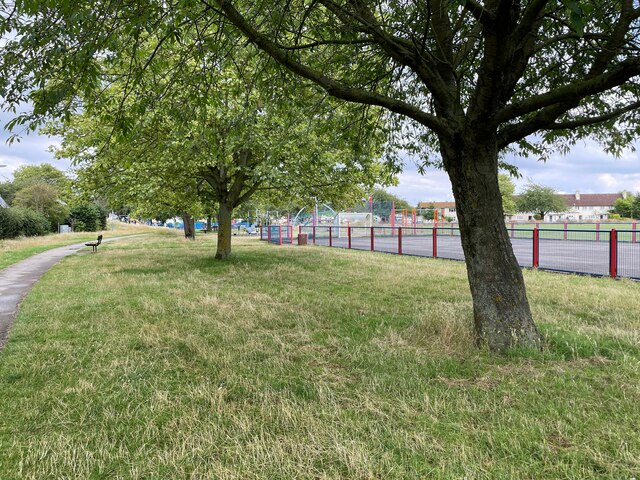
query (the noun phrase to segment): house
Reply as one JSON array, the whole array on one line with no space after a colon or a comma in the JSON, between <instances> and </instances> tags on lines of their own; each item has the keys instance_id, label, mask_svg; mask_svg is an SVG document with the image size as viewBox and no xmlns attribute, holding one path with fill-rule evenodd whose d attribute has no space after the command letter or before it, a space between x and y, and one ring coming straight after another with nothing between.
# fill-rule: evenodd
<instances>
[{"instance_id":1,"label":"house","mask_svg":"<svg viewBox=\"0 0 640 480\"><path fill-rule=\"evenodd\" d=\"M8 208L8 205L2 197L0 195L0 208Z\"/></svg>"},{"instance_id":2,"label":"house","mask_svg":"<svg viewBox=\"0 0 640 480\"><path fill-rule=\"evenodd\" d=\"M628 192L618 193L588 194L583 194L577 192L574 194L559 194L566 202L568 210L564 212L551 212L546 215L544 221L548 222L561 221L590 221L605 220L609 218L609 213L614 207L615 201L619 199L626 198ZM519 213L507 217L507 221L534 221L534 213Z\"/></svg>"},{"instance_id":3,"label":"house","mask_svg":"<svg viewBox=\"0 0 640 480\"><path fill-rule=\"evenodd\" d=\"M615 201L619 199L626 198L628 192L618 193L588 194L583 194L577 192L574 194L559 194L566 202L568 210L564 212L551 212L546 215L544 220L547 222L562 221L588 221L605 220L609 218L609 213L614 207ZM434 208L438 210L439 215L451 218L453 222L457 222L457 216L454 202L420 202L417 207L422 210ZM516 222L534 221L534 212L528 213L519 213L505 217L505 221Z\"/></svg>"},{"instance_id":4,"label":"house","mask_svg":"<svg viewBox=\"0 0 640 480\"><path fill-rule=\"evenodd\" d=\"M456 211L455 202L418 202L418 208L420 213L425 210L436 209L438 212L439 218L442 218L442 216L450 218L452 222L457 222L457 216Z\"/></svg>"}]
</instances>

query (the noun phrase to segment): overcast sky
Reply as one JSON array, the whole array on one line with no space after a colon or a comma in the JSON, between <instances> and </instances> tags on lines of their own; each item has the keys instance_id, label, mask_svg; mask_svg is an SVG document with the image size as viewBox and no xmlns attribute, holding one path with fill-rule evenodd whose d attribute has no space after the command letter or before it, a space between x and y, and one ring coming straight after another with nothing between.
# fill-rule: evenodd
<instances>
[{"instance_id":1,"label":"overcast sky","mask_svg":"<svg viewBox=\"0 0 640 480\"><path fill-rule=\"evenodd\" d=\"M620 158L616 158L603 152L596 144L576 145L566 156L554 155L545 163L534 159L508 158L507 160L519 167L522 177L514 180L517 193L530 181L554 188L560 193L611 193L627 190L635 193L640 191L640 155L628 148ZM47 148L52 144L56 144L58 140L35 134L23 135L20 142L10 146L6 144L8 133L3 131L0 140L0 163L8 166L0 169L0 179L12 178L11 174L19 165L49 163L62 170L68 170L69 162L55 160ZM450 182L443 171L431 169L424 175L419 174L414 162L408 160L399 179L399 185L388 190L416 205L419 201L444 201L453 200ZM6 114L1 114L0 120L4 126L10 117Z\"/></svg>"}]
</instances>

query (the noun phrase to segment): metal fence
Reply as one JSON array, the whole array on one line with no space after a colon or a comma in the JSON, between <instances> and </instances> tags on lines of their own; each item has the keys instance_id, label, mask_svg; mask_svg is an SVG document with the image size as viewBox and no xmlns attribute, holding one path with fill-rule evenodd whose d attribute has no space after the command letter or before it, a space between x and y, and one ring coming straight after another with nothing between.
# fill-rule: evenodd
<instances>
[{"instance_id":1,"label":"metal fence","mask_svg":"<svg viewBox=\"0 0 640 480\"><path fill-rule=\"evenodd\" d=\"M514 252L520 266L539 269L601 276L622 277L640 280L640 230L603 230L531 229L507 228ZM464 260L459 228L449 226L411 227L358 227L273 225L261 227L260 238L274 244L282 245L298 243L298 235L306 235L309 243L329 247L458 260Z\"/></svg>"}]
</instances>

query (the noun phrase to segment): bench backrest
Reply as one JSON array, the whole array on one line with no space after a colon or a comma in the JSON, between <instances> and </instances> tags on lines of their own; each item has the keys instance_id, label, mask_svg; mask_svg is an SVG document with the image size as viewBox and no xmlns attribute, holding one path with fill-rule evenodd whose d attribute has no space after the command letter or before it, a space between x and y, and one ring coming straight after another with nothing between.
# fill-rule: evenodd
<instances>
[{"instance_id":1,"label":"bench backrest","mask_svg":"<svg viewBox=\"0 0 640 480\"><path fill-rule=\"evenodd\" d=\"M101 236L100 234L97 238L97 244L100 245L103 237L102 233Z\"/></svg>"}]
</instances>

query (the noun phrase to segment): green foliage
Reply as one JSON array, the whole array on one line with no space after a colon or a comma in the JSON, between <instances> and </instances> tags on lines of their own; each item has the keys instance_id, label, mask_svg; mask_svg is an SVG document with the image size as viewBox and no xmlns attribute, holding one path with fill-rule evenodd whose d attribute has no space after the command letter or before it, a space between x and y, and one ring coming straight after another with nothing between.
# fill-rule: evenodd
<instances>
[{"instance_id":1,"label":"green foliage","mask_svg":"<svg viewBox=\"0 0 640 480\"><path fill-rule=\"evenodd\" d=\"M42 183L30 183L16 193L13 203L16 206L27 208L39 212L45 216L49 221L51 231L57 231L57 225L63 222L66 218L68 214L68 208L62 203L58 197L58 193L54 187L48 184Z\"/></svg>"},{"instance_id":2,"label":"green foliage","mask_svg":"<svg viewBox=\"0 0 640 480\"><path fill-rule=\"evenodd\" d=\"M634 205L634 197L628 194L626 198L620 198L615 201L613 211L612 209L613 214L617 214L619 217L628 218L632 218L632 212ZM610 216L611 219L611 213Z\"/></svg>"},{"instance_id":3,"label":"green foliage","mask_svg":"<svg viewBox=\"0 0 640 480\"><path fill-rule=\"evenodd\" d=\"M74 231L87 231L91 232L106 228L106 222L107 212L101 207L92 203L81 203L72 208L69 214L69 221Z\"/></svg>"},{"instance_id":4,"label":"green foliage","mask_svg":"<svg viewBox=\"0 0 640 480\"><path fill-rule=\"evenodd\" d=\"M435 207L434 203L430 203L427 210L425 210L422 214L423 218L430 221L434 220L435 214Z\"/></svg>"},{"instance_id":5,"label":"green foliage","mask_svg":"<svg viewBox=\"0 0 640 480\"><path fill-rule=\"evenodd\" d=\"M11 207L13 208L0 208L0 239L6 239L15 238L21 236L31 236L44 235L49 232L50 226L49 220L42 213L26 208Z\"/></svg>"},{"instance_id":6,"label":"green foliage","mask_svg":"<svg viewBox=\"0 0 640 480\"><path fill-rule=\"evenodd\" d=\"M16 193L19 189L18 185L13 182L9 181L0 182L0 197L2 197L9 206L11 206Z\"/></svg>"},{"instance_id":7,"label":"green foliage","mask_svg":"<svg viewBox=\"0 0 640 480\"><path fill-rule=\"evenodd\" d=\"M66 203L70 202L72 195L71 187L72 183L71 179L58 169L47 163L37 165L23 165L17 168L14 174L14 179L13 183L18 190L37 184L44 184L48 185L55 190L58 198Z\"/></svg>"},{"instance_id":8,"label":"green foliage","mask_svg":"<svg viewBox=\"0 0 640 480\"><path fill-rule=\"evenodd\" d=\"M526 188L524 192L517 197L516 203L517 211L523 213L533 212L539 217L535 219L543 220L546 214L552 212L561 212L566 211L568 207L564 199L557 194L553 188L530 183Z\"/></svg>"},{"instance_id":9,"label":"green foliage","mask_svg":"<svg viewBox=\"0 0 640 480\"><path fill-rule=\"evenodd\" d=\"M499 174L498 177L499 186L502 199L502 203L504 215L510 215L515 214L517 210L516 203L514 199L515 186L509 175L505 174Z\"/></svg>"}]
</instances>

